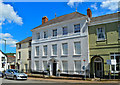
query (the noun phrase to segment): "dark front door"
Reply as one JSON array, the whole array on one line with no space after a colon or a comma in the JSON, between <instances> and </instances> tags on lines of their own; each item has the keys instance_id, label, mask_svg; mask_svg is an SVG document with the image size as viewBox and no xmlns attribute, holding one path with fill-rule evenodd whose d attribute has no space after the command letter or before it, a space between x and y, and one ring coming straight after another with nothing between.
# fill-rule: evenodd
<instances>
[{"instance_id":1,"label":"dark front door","mask_svg":"<svg viewBox=\"0 0 120 85\"><path fill-rule=\"evenodd\" d=\"M56 76L56 63L53 63L53 75Z\"/></svg>"},{"instance_id":2,"label":"dark front door","mask_svg":"<svg viewBox=\"0 0 120 85\"><path fill-rule=\"evenodd\" d=\"M102 62L95 62L95 76L98 77L102 77L103 73L102 64Z\"/></svg>"}]
</instances>

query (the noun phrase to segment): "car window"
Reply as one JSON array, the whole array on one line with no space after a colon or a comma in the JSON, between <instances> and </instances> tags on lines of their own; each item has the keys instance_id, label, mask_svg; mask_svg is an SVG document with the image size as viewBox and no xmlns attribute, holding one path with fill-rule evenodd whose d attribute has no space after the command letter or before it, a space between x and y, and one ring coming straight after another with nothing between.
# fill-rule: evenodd
<instances>
[{"instance_id":1,"label":"car window","mask_svg":"<svg viewBox=\"0 0 120 85\"><path fill-rule=\"evenodd\" d=\"M11 72L11 70L6 71L9 72Z\"/></svg>"}]
</instances>

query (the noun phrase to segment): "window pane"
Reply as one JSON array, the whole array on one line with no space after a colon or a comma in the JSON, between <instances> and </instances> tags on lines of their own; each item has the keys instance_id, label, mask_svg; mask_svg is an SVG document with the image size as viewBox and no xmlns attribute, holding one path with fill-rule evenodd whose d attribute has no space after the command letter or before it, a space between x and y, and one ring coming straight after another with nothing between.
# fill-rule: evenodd
<instances>
[{"instance_id":1,"label":"window pane","mask_svg":"<svg viewBox=\"0 0 120 85\"><path fill-rule=\"evenodd\" d=\"M19 59L21 59L21 52L19 52Z\"/></svg>"},{"instance_id":2,"label":"window pane","mask_svg":"<svg viewBox=\"0 0 120 85\"><path fill-rule=\"evenodd\" d=\"M40 55L39 54L39 46L36 46L36 56Z\"/></svg>"},{"instance_id":3,"label":"window pane","mask_svg":"<svg viewBox=\"0 0 120 85\"><path fill-rule=\"evenodd\" d=\"M105 39L105 35L104 28L98 28L97 31L98 39Z\"/></svg>"},{"instance_id":4,"label":"window pane","mask_svg":"<svg viewBox=\"0 0 120 85\"><path fill-rule=\"evenodd\" d=\"M31 59L31 51L29 51L29 59Z\"/></svg>"},{"instance_id":5,"label":"window pane","mask_svg":"<svg viewBox=\"0 0 120 85\"><path fill-rule=\"evenodd\" d=\"M48 31L44 32L44 38L48 38L48 32L46 32Z\"/></svg>"},{"instance_id":6,"label":"window pane","mask_svg":"<svg viewBox=\"0 0 120 85\"><path fill-rule=\"evenodd\" d=\"M81 54L81 47L80 42L76 42L74 43L75 49L75 54Z\"/></svg>"},{"instance_id":7,"label":"window pane","mask_svg":"<svg viewBox=\"0 0 120 85\"><path fill-rule=\"evenodd\" d=\"M67 72L68 70L68 62L66 61L62 61L63 67L63 72Z\"/></svg>"},{"instance_id":8,"label":"window pane","mask_svg":"<svg viewBox=\"0 0 120 85\"><path fill-rule=\"evenodd\" d=\"M74 25L74 33L80 32L80 24L76 24L78 25Z\"/></svg>"},{"instance_id":9,"label":"window pane","mask_svg":"<svg viewBox=\"0 0 120 85\"><path fill-rule=\"evenodd\" d=\"M56 29L54 30L53 31L53 36L57 36L57 29Z\"/></svg>"},{"instance_id":10,"label":"window pane","mask_svg":"<svg viewBox=\"0 0 120 85\"><path fill-rule=\"evenodd\" d=\"M69 44L66 43L62 44L63 54L68 54L68 45Z\"/></svg>"},{"instance_id":11,"label":"window pane","mask_svg":"<svg viewBox=\"0 0 120 85\"><path fill-rule=\"evenodd\" d=\"M45 71L47 70L47 65L48 67L47 62L48 61L43 61L44 72Z\"/></svg>"},{"instance_id":12,"label":"window pane","mask_svg":"<svg viewBox=\"0 0 120 85\"><path fill-rule=\"evenodd\" d=\"M37 33L37 39L40 39L40 33Z\"/></svg>"},{"instance_id":13,"label":"window pane","mask_svg":"<svg viewBox=\"0 0 120 85\"><path fill-rule=\"evenodd\" d=\"M67 35L68 33L67 27L63 27L63 35Z\"/></svg>"},{"instance_id":14,"label":"window pane","mask_svg":"<svg viewBox=\"0 0 120 85\"><path fill-rule=\"evenodd\" d=\"M53 45L52 44L53 54L53 55L57 55L57 44Z\"/></svg>"},{"instance_id":15,"label":"window pane","mask_svg":"<svg viewBox=\"0 0 120 85\"><path fill-rule=\"evenodd\" d=\"M46 55L47 55L47 45L45 45L44 47L43 45L43 50L44 50L43 54Z\"/></svg>"},{"instance_id":16,"label":"window pane","mask_svg":"<svg viewBox=\"0 0 120 85\"><path fill-rule=\"evenodd\" d=\"M39 61L35 61L35 70L38 71L39 71Z\"/></svg>"},{"instance_id":17,"label":"window pane","mask_svg":"<svg viewBox=\"0 0 120 85\"><path fill-rule=\"evenodd\" d=\"M80 73L81 69L81 62L79 61L75 61L75 72Z\"/></svg>"}]
</instances>

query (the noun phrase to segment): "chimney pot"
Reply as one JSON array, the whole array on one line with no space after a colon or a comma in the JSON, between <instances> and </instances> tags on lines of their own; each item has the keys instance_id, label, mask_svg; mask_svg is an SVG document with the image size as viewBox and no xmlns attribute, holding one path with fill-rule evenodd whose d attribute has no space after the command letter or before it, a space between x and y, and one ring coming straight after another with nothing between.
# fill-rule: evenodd
<instances>
[{"instance_id":1,"label":"chimney pot","mask_svg":"<svg viewBox=\"0 0 120 85\"><path fill-rule=\"evenodd\" d=\"M44 16L42 19L42 24L46 23L48 20L47 16Z\"/></svg>"},{"instance_id":2,"label":"chimney pot","mask_svg":"<svg viewBox=\"0 0 120 85\"><path fill-rule=\"evenodd\" d=\"M90 8L87 9L87 14L89 18L92 18L92 13Z\"/></svg>"}]
</instances>

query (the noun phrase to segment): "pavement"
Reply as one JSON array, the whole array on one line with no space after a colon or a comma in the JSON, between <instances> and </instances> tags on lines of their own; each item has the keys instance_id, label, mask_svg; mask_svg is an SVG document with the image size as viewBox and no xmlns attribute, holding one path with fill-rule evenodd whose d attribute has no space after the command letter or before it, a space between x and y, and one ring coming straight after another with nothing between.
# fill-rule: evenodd
<instances>
[{"instance_id":1,"label":"pavement","mask_svg":"<svg viewBox=\"0 0 120 85\"><path fill-rule=\"evenodd\" d=\"M26 80L18 80L6 79L0 78L0 82L1 80L2 82L1 81L2 85L120 85L120 81L91 81L77 80L72 80L58 79L52 79L38 78L28 77L28 79Z\"/></svg>"}]
</instances>

